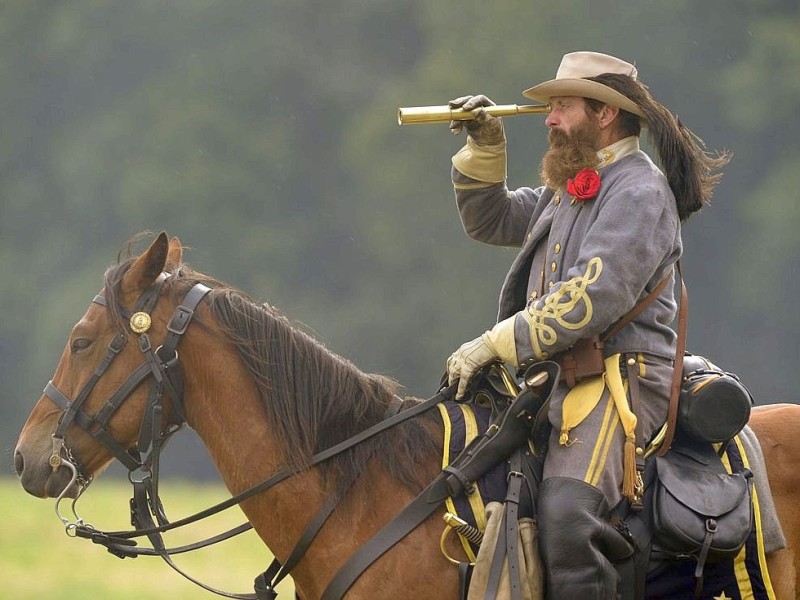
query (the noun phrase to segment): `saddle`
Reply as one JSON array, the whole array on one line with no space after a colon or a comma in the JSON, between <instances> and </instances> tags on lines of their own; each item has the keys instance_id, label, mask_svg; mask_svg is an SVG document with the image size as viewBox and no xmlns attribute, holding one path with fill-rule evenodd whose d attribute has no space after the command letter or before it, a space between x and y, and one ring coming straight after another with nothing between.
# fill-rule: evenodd
<instances>
[{"instance_id":1,"label":"saddle","mask_svg":"<svg viewBox=\"0 0 800 600\"><path fill-rule=\"evenodd\" d=\"M766 589L758 560L735 564L735 558L743 547L749 556L763 556L763 544L759 541L760 525L754 518L751 472L744 466L748 461L737 438L722 446L686 433L680 426L667 456L649 457L644 475L646 493L640 510L631 510L630 504L624 503L614 511L612 522L636 547L637 551L628 563L617 565L624 581L629 582L622 598L685 598L697 595L713 597L725 590L729 598L738 597L733 589L743 578L750 581L754 589ZM473 392L466 400L475 407L494 407L497 413L488 435L479 437L446 469L449 491L455 499L474 491L483 476L499 464L508 472L506 457L521 458L525 467L514 467L522 473L521 497L494 492L491 498L517 510L505 520L535 517L535 507L527 501L526 495L535 495L539 483L549 429L546 403L538 396L534 405L525 395L527 384L515 400L500 379L485 376L477 381ZM471 545L478 555L478 561L508 558L512 553L494 544L487 560L473 537ZM540 375L558 377L558 366L542 363L525 377ZM471 570L468 565L461 565L463 578L462 597L467 599ZM478 529L478 520L468 514L466 521L473 532ZM485 585L491 565L484 565L481 586ZM712 380L722 379L715 370ZM501 540L504 545L510 537Z\"/></svg>"},{"instance_id":2,"label":"saddle","mask_svg":"<svg viewBox=\"0 0 800 600\"><path fill-rule=\"evenodd\" d=\"M465 496L482 496L476 489L484 481L493 479L499 468L504 474L505 491L487 504L483 528L477 529L482 516L473 514L473 522L465 522L454 515L446 515L446 521L462 538L462 545L467 540L478 547L475 563L457 563L461 580L461 598L471 600L534 600L540 598L543 587L535 533L534 505L549 428L547 413L550 394L558 381L560 369L557 363L545 361L532 366L525 372L521 390L503 367L497 366L473 382L467 401L496 410L495 417L484 433L478 436L444 469L450 497L456 501Z\"/></svg>"}]
</instances>

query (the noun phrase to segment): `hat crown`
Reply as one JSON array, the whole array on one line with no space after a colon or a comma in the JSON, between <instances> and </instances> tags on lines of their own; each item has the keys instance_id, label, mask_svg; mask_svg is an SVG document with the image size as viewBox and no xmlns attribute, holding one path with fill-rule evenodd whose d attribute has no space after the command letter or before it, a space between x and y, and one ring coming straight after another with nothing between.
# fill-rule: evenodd
<instances>
[{"instance_id":1,"label":"hat crown","mask_svg":"<svg viewBox=\"0 0 800 600\"><path fill-rule=\"evenodd\" d=\"M556 75L556 80L563 79L579 79L593 77L608 73L622 74L637 79L637 70L634 65L612 56L595 52L582 51L564 54Z\"/></svg>"},{"instance_id":2,"label":"hat crown","mask_svg":"<svg viewBox=\"0 0 800 600\"><path fill-rule=\"evenodd\" d=\"M579 51L564 55L555 78L536 85L524 91L522 95L533 100L548 103L553 97L566 96L573 96L593 99L622 109L638 116L643 120L642 124L646 127L646 118L640 106L619 91L592 78L609 73L623 75L636 80L638 74L635 66L615 57L597 52Z\"/></svg>"}]
</instances>

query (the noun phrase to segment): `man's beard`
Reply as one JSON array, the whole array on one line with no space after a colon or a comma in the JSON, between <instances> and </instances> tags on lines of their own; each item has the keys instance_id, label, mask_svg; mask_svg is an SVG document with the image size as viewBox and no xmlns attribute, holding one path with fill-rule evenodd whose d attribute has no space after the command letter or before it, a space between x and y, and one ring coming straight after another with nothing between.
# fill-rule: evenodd
<instances>
[{"instance_id":1,"label":"man's beard","mask_svg":"<svg viewBox=\"0 0 800 600\"><path fill-rule=\"evenodd\" d=\"M569 134L557 129L551 129L548 135L549 148L542 159L540 167L540 176L543 184L552 189L560 189L565 187L568 179L572 178L581 170L585 168L596 169L599 163L595 146L598 130L597 124L588 119L577 127Z\"/></svg>"}]
</instances>

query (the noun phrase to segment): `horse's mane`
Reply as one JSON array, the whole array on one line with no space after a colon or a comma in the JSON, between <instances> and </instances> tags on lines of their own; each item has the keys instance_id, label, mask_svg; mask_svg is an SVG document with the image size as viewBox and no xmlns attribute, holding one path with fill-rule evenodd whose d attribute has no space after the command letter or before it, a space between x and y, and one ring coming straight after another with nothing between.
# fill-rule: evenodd
<instances>
[{"instance_id":1,"label":"horse's mane","mask_svg":"<svg viewBox=\"0 0 800 600\"><path fill-rule=\"evenodd\" d=\"M395 398L399 385L392 380L383 376L364 373L349 361L328 350L318 341L295 326L273 306L256 302L244 292L181 264L175 268L161 291L179 301L197 282L213 288L206 298L215 322L234 346L258 388L271 434L276 436L284 449L287 465L305 467L310 456L350 437L384 418L387 407ZM442 447L435 439L430 419L411 419L354 447L320 466L326 482L335 482L344 487L354 482L373 457L394 478L410 489L419 490L431 474L421 465ZM106 295L109 307L116 307L116 284L130 266L130 260L110 268L106 274ZM404 405L418 400L405 398Z\"/></svg>"}]
</instances>

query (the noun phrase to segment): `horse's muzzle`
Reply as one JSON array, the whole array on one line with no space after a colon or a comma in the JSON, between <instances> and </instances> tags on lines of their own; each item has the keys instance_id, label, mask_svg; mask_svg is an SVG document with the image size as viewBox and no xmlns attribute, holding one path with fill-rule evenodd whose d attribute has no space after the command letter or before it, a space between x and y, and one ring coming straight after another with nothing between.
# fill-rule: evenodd
<instances>
[{"instance_id":1,"label":"horse's muzzle","mask_svg":"<svg viewBox=\"0 0 800 600\"><path fill-rule=\"evenodd\" d=\"M44 498L58 497L68 487L64 496L72 498L76 497L79 490L78 486L72 481L72 471L67 467L63 465L53 470L48 461L49 456L38 458L28 457L22 447L18 446L14 453L14 467L24 490L35 497Z\"/></svg>"}]
</instances>

